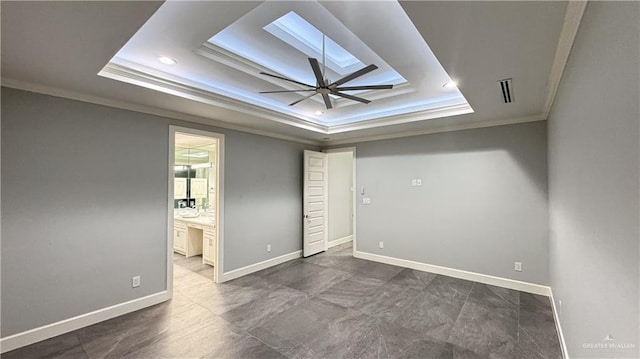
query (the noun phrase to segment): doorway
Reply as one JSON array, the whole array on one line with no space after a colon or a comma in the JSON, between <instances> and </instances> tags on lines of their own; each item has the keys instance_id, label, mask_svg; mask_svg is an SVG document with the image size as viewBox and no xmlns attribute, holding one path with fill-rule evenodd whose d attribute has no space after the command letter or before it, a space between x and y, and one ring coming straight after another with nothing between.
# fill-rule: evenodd
<instances>
[{"instance_id":1,"label":"doorway","mask_svg":"<svg viewBox=\"0 0 640 359\"><path fill-rule=\"evenodd\" d=\"M223 260L223 205L224 135L210 132L174 126L170 126L169 161L168 232L167 287L171 293L173 289L174 270L194 272L216 283L222 278Z\"/></svg>"},{"instance_id":2,"label":"doorway","mask_svg":"<svg viewBox=\"0 0 640 359\"><path fill-rule=\"evenodd\" d=\"M355 229L355 147L326 150L328 166L328 223L327 248L346 245L353 242Z\"/></svg>"},{"instance_id":3,"label":"doorway","mask_svg":"<svg viewBox=\"0 0 640 359\"><path fill-rule=\"evenodd\" d=\"M349 247L354 255L356 250L356 200L355 191L356 175L355 166L356 162L355 147L326 150L321 152L305 150L303 156L303 223L302 256L306 257L330 250L345 250Z\"/></svg>"}]
</instances>

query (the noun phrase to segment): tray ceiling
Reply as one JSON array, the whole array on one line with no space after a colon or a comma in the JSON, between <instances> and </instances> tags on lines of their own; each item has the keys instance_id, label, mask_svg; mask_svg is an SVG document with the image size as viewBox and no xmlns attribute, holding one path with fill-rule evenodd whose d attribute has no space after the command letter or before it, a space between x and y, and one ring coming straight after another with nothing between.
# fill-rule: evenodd
<instances>
[{"instance_id":1,"label":"tray ceiling","mask_svg":"<svg viewBox=\"0 0 640 359\"><path fill-rule=\"evenodd\" d=\"M235 2L166 2L116 54L99 74L103 76L202 102L226 106L271 120L327 134L474 112L471 107L438 60L398 2L361 2L357 12L345 7L334 7L331 11L318 1L287 2L283 1L267 1L246 12L246 5ZM373 101L365 104L331 95L333 109L326 109L321 96L315 96L294 106L288 105L310 94L306 92L263 94L259 91L299 90L305 88L296 84L260 74L264 72L275 74L315 87L316 81L308 60L309 56L318 59L325 70L324 76L333 82L370 64L378 66L377 70L346 83L345 86L393 84L395 88L388 90L351 91L346 93ZM394 19L394 27L377 26L366 20L384 15ZM158 60L162 56L175 60L176 64L167 64ZM346 24L337 18L350 18ZM366 44L360 35L369 36ZM321 51L324 36L325 52Z\"/></svg>"}]
</instances>

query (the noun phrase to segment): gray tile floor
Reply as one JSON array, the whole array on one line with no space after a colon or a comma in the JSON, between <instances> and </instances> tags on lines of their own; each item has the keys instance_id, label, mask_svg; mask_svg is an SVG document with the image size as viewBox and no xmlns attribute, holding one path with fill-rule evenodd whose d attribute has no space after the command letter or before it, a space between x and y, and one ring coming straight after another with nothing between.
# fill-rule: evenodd
<instances>
[{"instance_id":1,"label":"gray tile floor","mask_svg":"<svg viewBox=\"0 0 640 359\"><path fill-rule=\"evenodd\" d=\"M328 252L304 259L295 260L219 285L211 283L211 267L198 265L198 259L176 258L174 268L174 300L167 302L4 354L4 358L337 358L562 358L548 298L473 282L356 259L351 256L351 248L339 247Z\"/></svg>"}]
</instances>

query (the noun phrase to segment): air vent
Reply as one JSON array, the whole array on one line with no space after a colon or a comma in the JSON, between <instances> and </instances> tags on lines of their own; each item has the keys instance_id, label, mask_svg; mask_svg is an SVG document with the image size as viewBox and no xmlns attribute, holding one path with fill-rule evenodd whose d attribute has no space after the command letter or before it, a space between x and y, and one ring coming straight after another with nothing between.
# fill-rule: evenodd
<instances>
[{"instance_id":1,"label":"air vent","mask_svg":"<svg viewBox=\"0 0 640 359\"><path fill-rule=\"evenodd\" d=\"M509 78L507 79L499 80L500 89L502 94L502 96L504 103L511 103L514 101L513 92L512 80L513 79Z\"/></svg>"}]
</instances>

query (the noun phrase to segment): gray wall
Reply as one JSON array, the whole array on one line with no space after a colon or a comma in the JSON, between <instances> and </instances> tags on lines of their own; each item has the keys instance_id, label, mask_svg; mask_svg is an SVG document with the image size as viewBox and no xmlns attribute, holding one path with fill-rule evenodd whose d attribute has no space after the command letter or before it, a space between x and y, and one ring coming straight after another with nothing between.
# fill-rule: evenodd
<instances>
[{"instance_id":1,"label":"gray wall","mask_svg":"<svg viewBox=\"0 0 640 359\"><path fill-rule=\"evenodd\" d=\"M522 124L436 134L357 144L357 250L366 252L496 276L541 284L548 284L548 219L547 196L546 125L544 121ZM523 272L514 272L514 261L522 262ZM422 187L411 187L411 181L418 178L422 179ZM362 197L371 197L371 205L362 205ZM378 241L384 241L384 249L378 249ZM365 196L359 194L361 186L365 186Z\"/></svg>"},{"instance_id":2,"label":"gray wall","mask_svg":"<svg viewBox=\"0 0 640 359\"><path fill-rule=\"evenodd\" d=\"M560 320L571 358L595 357L599 358L618 357L637 358L640 354L639 323L639 262L639 182L639 98L639 59L640 3L589 2L549 118L549 175L550 197L550 279L555 301L560 313ZM635 350L595 349L588 347L601 344L635 344ZM616 342L603 342L604 337L611 334Z\"/></svg>"},{"instance_id":3,"label":"gray wall","mask_svg":"<svg viewBox=\"0 0 640 359\"><path fill-rule=\"evenodd\" d=\"M2 88L2 171L1 336L6 336L164 290L166 285L166 240L167 188L169 125L174 124L226 134L225 183L225 272L234 269L301 249L301 182L302 150L308 146L265 137L181 122L176 120L32 93ZM142 287L131 289L132 275L142 276ZM272 253L265 252L267 242L273 245Z\"/></svg>"},{"instance_id":4,"label":"gray wall","mask_svg":"<svg viewBox=\"0 0 640 359\"><path fill-rule=\"evenodd\" d=\"M225 247L224 272L229 271L302 249L302 154L304 149L318 150L317 147L238 132L231 133L221 129L217 131L226 133L225 144ZM266 251L267 243L272 245L271 254Z\"/></svg>"},{"instance_id":5,"label":"gray wall","mask_svg":"<svg viewBox=\"0 0 640 359\"><path fill-rule=\"evenodd\" d=\"M351 189L353 185L353 156L352 152L336 152L328 154L328 193L329 197L328 206L328 215L329 219L328 226L328 240L329 242L349 236L353 234L353 220L352 216L353 200L353 193Z\"/></svg>"}]
</instances>

